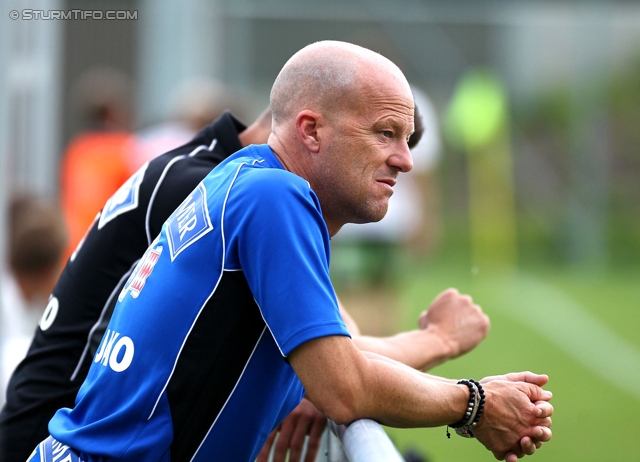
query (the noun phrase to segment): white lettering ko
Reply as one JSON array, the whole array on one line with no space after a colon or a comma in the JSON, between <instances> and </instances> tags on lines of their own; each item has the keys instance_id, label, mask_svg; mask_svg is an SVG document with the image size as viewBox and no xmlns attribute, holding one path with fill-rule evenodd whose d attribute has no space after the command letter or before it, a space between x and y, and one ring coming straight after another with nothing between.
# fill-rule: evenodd
<instances>
[{"instance_id":1,"label":"white lettering ko","mask_svg":"<svg viewBox=\"0 0 640 462\"><path fill-rule=\"evenodd\" d=\"M120 337L119 333L108 329L99 348L93 362L100 363L104 366L109 366L114 372L122 372L130 366L134 355L134 344L130 337L124 336Z\"/></svg>"}]
</instances>

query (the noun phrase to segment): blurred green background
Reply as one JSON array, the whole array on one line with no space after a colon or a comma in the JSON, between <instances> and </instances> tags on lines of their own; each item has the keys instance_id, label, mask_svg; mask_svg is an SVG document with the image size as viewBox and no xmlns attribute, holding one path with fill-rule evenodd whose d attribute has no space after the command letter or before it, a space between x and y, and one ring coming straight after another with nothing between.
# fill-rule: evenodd
<instances>
[{"instance_id":1,"label":"blurred green background","mask_svg":"<svg viewBox=\"0 0 640 462\"><path fill-rule=\"evenodd\" d=\"M564 461L640 460L637 416L640 411L640 289L638 187L640 100L640 61L634 59L626 71L595 76L578 91L567 82L558 82L525 105L507 104L495 74L484 69L474 70L463 77L443 117L444 135L443 155L436 172L435 196L439 231L427 250L408 241L379 252L386 245L334 239L334 279L346 307L355 306L356 321L380 335L417 327L417 317L440 292L452 286L472 296L491 318L491 332L480 346L463 357L440 366L429 372L451 378L478 378L507 372L527 370L550 375L548 388L554 392L553 438L535 457L541 460ZM479 443L454 436L447 440L444 429L386 429L401 452L415 451L430 461L495 460ZM549 177L541 174L525 153L530 151L554 164ZM596 103L598 109L588 117L581 111ZM584 145L589 142L607 146L606 152ZM390 265L395 269L391 274L375 270ZM487 122L487 114L493 114L494 120Z\"/></svg>"},{"instance_id":2,"label":"blurred green background","mask_svg":"<svg viewBox=\"0 0 640 462\"><path fill-rule=\"evenodd\" d=\"M357 305L372 292L378 294L356 310L357 320L381 334L416 328L417 317L440 292L451 286L471 295L490 317L492 325L488 338L467 355L436 368L430 372L450 378L481 377L515 371L527 370L550 375L549 389L554 392L553 440L536 455L540 460L563 461L640 460L637 416L640 411L640 315L639 252L637 178L638 152L636 123L639 118L640 73L635 66L625 73L611 75L608 81L594 83L603 101L603 131L612 147L607 165L584 167L585 156L572 153L574 117L569 88L561 84L541 95L527 107L511 107L511 114L488 136L478 138L472 112L477 109L479 119L487 112L482 105L492 104L484 94L478 108L455 99L446 121L445 152L438 169L438 187L431 192L439 197L440 235L425 254L408 244L393 247L394 256L372 253L372 247L356 248L363 265L347 265L355 244L335 242L337 266L335 277L343 301ZM401 451L417 450L430 461L495 460L479 443L445 435L444 429L387 430ZM522 197L531 172L525 172L523 155L510 151L513 144L506 130L517 126L521 134L539 143L538 150L553 152L556 180L575 187L548 199L544 207L533 206L530 198ZM471 132L465 136L453 115L457 103L465 108ZM397 270L383 280L372 277L372 267L388 265L391 260ZM372 308L380 314L377 323L366 312ZM608 175L603 190L598 190L601 175ZM345 285L340 264L351 277ZM582 207L573 201L582 194ZM456 204L456 196L468 197Z\"/></svg>"},{"instance_id":3,"label":"blurred green background","mask_svg":"<svg viewBox=\"0 0 640 462\"><path fill-rule=\"evenodd\" d=\"M471 274L469 266L440 257L431 264L407 273L400 285L402 328L415 328L415 320L427 301L432 300L439 291L452 286L472 295L490 317L492 325L489 335L479 347L465 356L436 368L432 372L449 378L480 377L512 371L529 370L550 375L548 387L554 394L553 439L536 454L536 458L547 461L567 461L640 460L637 416L640 409L640 391L637 386L640 360L639 312L633 301L640 299L639 270L612 270L598 273L560 268L556 265L525 265L514 273ZM444 428L410 430L388 429L388 433L403 452L415 447L431 461L495 460L479 443L454 436L447 440Z\"/></svg>"}]
</instances>

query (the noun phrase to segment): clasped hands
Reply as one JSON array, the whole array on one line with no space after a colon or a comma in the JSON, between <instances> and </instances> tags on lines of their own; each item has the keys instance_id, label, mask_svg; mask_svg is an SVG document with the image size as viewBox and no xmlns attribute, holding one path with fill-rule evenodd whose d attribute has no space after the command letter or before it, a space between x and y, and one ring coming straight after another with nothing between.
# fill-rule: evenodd
<instances>
[{"instance_id":1,"label":"clasped hands","mask_svg":"<svg viewBox=\"0 0 640 462\"><path fill-rule=\"evenodd\" d=\"M551 417L554 409L549 402L551 393L540 388L547 383L549 377L526 372L487 377L481 381L488 395L485 415L474 431L479 441L499 459L514 462L521 457L532 454L551 438ZM456 289L448 289L438 295L431 304L418 318L419 334L429 338L431 344L440 344L439 352L431 355L427 352L425 360L413 366L423 370L450 359L456 358L476 347L487 335L489 328L489 319L469 296L460 294ZM269 436L256 461L267 462L275 441L273 462L284 462L289 451L289 461L299 461L304 449L305 440L308 435L306 456L303 462L315 462L320 444L320 438L327 424L325 417L308 399L304 399Z\"/></svg>"}]
</instances>

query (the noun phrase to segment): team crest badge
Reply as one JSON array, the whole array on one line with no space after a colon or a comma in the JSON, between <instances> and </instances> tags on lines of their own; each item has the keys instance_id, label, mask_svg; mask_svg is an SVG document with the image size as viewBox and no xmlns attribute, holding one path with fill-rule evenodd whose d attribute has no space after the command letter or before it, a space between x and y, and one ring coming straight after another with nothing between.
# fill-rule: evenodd
<instances>
[{"instance_id":1,"label":"team crest badge","mask_svg":"<svg viewBox=\"0 0 640 462\"><path fill-rule=\"evenodd\" d=\"M166 231L170 254L172 262L184 250L213 229L206 202L206 189L203 183L200 183L175 211L166 222Z\"/></svg>"},{"instance_id":2,"label":"team crest badge","mask_svg":"<svg viewBox=\"0 0 640 462\"><path fill-rule=\"evenodd\" d=\"M154 247L153 244L146 252L136 267L119 295L118 299L121 303L129 291L133 298L137 298L142 290L148 278L151 274L164 248L161 246Z\"/></svg>"}]
</instances>

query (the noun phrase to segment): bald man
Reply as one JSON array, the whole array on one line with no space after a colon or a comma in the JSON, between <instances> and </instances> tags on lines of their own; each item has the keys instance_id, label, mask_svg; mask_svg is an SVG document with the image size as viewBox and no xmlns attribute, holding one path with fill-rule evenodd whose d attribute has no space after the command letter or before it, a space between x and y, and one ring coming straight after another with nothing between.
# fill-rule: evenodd
<instances>
[{"instance_id":1,"label":"bald man","mask_svg":"<svg viewBox=\"0 0 640 462\"><path fill-rule=\"evenodd\" d=\"M412 168L407 141L413 130L414 102L406 79L394 64L372 51L342 42L318 42L302 49L286 63L271 89L272 132L266 145L252 145L234 154L214 169L170 216L121 291L113 315L73 409L60 409L49 423L50 437L39 445L31 460L138 461L254 461L271 430L306 396L322 412L340 424L367 417L388 425L417 428L450 424L467 436L475 435L496 457L511 460L533 452L550 437L551 394L543 389L547 376L525 373L461 382L429 376L392 360L358 349L346 328L329 277L329 240L346 222L363 223L382 219L399 174Z\"/></svg>"}]
</instances>

